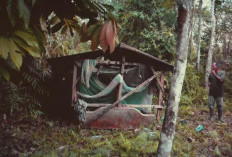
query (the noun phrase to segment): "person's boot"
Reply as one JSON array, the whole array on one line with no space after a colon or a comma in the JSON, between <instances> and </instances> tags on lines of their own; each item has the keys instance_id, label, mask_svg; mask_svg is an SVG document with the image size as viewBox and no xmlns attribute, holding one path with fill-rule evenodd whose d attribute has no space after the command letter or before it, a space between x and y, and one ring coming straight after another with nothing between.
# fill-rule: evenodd
<instances>
[{"instance_id":1,"label":"person's boot","mask_svg":"<svg viewBox=\"0 0 232 157\"><path fill-rule=\"evenodd\" d=\"M218 109L218 119L220 122L224 122L222 118L222 109Z\"/></svg>"},{"instance_id":2,"label":"person's boot","mask_svg":"<svg viewBox=\"0 0 232 157\"><path fill-rule=\"evenodd\" d=\"M210 109L210 115L209 120L212 121L213 121L213 109L212 108L208 108Z\"/></svg>"}]
</instances>

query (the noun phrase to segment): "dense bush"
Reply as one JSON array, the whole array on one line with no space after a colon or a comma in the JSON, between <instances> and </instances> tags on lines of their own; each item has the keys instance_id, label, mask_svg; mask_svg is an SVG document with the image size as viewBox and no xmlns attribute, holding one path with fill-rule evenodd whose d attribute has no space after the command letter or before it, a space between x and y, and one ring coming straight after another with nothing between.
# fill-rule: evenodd
<instances>
[{"instance_id":1,"label":"dense bush","mask_svg":"<svg viewBox=\"0 0 232 157\"><path fill-rule=\"evenodd\" d=\"M40 106L40 96L43 95L48 94L46 90L43 86L43 81L44 81L46 77L50 77L51 71L50 67L47 65L46 61L38 59L32 59L34 58L27 56L29 57L25 57L23 66L22 66L20 75L17 77L10 79L13 81L7 81L1 80L0 88L1 92L0 97L0 112L3 113L10 115L14 115L14 113L21 113L25 115L26 116L34 116L41 113L39 110Z\"/></svg>"},{"instance_id":2,"label":"dense bush","mask_svg":"<svg viewBox=\"0 0 232 157\"><path fill-rule=\"evenodd\" d=\"M201 71L196 71L194 66L189 64L188 65L186 71L185 80L184 78L184 83L182 91L181 100L180 105L191 105L191 106L195 105L197 106L206 104L207 100L207 92L204 86L204 73L200 72Z\"/></svg>"}]
</instances>

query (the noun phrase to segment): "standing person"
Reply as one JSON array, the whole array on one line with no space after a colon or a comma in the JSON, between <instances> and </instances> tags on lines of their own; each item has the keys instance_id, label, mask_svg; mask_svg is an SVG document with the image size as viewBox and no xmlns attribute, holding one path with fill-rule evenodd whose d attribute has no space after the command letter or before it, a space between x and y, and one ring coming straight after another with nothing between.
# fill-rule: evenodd
<instances>
[{"instance_id":1,"label":"standing person","mask_svg":"<svg viewBox=\"0 0 232 157\"><path fill-rule=\"evenodd\" d=\"M208 102L210 113L210 120L212 121L213 119L214 105L216 101L218 112L218 120L221 121L222 121L222 117L223 101L224 92L223 88L223 84L225 77L225 71L221 70L221 68L222 64L219 62L214 62L212 66L212 69L211 73L209 77L209 95Z\"/></svg>"}]
</instances>

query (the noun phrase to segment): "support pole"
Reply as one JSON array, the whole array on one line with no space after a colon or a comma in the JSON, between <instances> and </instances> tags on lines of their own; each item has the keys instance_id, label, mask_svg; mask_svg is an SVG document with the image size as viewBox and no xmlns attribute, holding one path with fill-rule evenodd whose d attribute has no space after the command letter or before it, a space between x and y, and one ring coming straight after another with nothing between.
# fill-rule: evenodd
<instances>
[{"instance_id":1,"label":"support pole","mask_svg":"<svg viewBox=\"0 0 232 157\"><path fill-rule=\"evenodd\" d=\"M72 85L72 95L71 106L74 106L77 101L78 98L77 93L77 87L76 86L78 81L77 76L77 66L78 65L74 64L73 71L73 78L72 82L73 80ZM81 126L79 121L78 120L77 127L79 130Z\"/></svg>"},{"instance_id":2,"label":"support pole","mask_svg":"<svg viewBox=\"0 0 232 157\"><path fill-rule=\"evenodd\" d=\"M77 68L75 64L74 63L73 74L72 91L72 106L74 102L75 103L77 100L77 91L76 87L77 81Z\"/></svg>"},{"instance_id":3,"label":"support pole","mask_svg":"<svg viewBox=\"0 0 232 157\"><path fill-rule=\"evenodd\" d=\"M123 78L125 66L125 56L122 57L121 68L121 72L120 72L122 76L122 78ZM121 83L119 84L118 95L118 100L120 100L122 96L122 90L123 84ZM119 102L118 105L119 109L121 106L121 102Z\"/></svg>"},{"instance_id":4,"label":"support pole","mask_svg":"<svg viewBox=\"0 0 232 157\"><path fill-rule=\"evenodd\" d=\"M162 71L160 78L160 84L161 88L159 88L159 92L158 103L158 105L160 105L161 107L163 99L163 95L164 91L161 89L164 89L164 74ZM159 122L160 119L160 111L163 109L157 109L157 113L156 117Z\"/></svg>"}]
</instances>

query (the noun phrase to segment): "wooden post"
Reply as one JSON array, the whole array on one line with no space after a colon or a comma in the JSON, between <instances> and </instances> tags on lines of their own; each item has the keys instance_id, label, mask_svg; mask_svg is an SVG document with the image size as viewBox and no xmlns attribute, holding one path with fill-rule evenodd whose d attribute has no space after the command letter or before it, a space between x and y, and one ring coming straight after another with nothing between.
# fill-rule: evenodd
<instances>
[{"instance_id":1,"label":"wooden post","mask_svg":"<svg viewBox=\"0 0 232 157\"><path fill-rule=\"evenodd\" d=\"M77 66L75 63L73 69L73 73L72 88L72 95L71 106L74 106L77 101L78 98L77 93L77 87L76 86L78 81L77 76ZM80 122L78 120L77 125L77 129L79 130L81 126Z\"/></svg>"},{"instance_id":2,"label":"wooden post","mask_svg":"<svg viewBox=\"0 0 232 157\"><path fill-rule=\"evenodd\" d=\"M75 64L74 65L73 71L73 75L72 90L72 98L71 102L72 106L74 105L73 102L74 104L77 100L77 91L76 87L77 81L77 68Z\"/></svg>"},{"instance_id":3,"label":"wooden post","mask_svg":"<svg viewBox=\"0 0 232 157\"><path fill-rule=\"evenodd\" d=\"M121 72L120 72L122 76L123 79L125 64L125 56L122 57L121 66ZM121 83L119 84L118 95L118 100L120 100L122 96L122 90L123 84ZM119 102L118 107L121 107L121 102Z\"/></svg>"},{"instance_id":4,"label":"wooden post","mask_svg":"<svg viewBox=\"0 0 232 157\"><path fill-rule=\"evenodd\" d=\"M159 90L158 105L162 105L163 97L163 92L165 92L161 89L164 89L164 74L162 71L160 78L160 82L161 88L160 86ZM163 109L157 109L157 116L156 117L159 122L160 119L160 111Z\"/></svg>"},{"instance_id":5,"label":"wooden post","mask_svg":"<svg viewBox=\"0 0 232 157\"><path fill-rule=\"evenodd\" d=\"M151 69L153 73L153 75L156 75L157 76L156 79L157 82L159 86L159 89L164 92L163 86L162 85L159 79L158 78L157 74L156 73L153 67L151 67Z\"/></svg>"},{"instance_id":6,"label":"wooden post","mask_svg":"<svg viewBox=\"0 0 232 157\"><path fill-rule=\"evenodd\" d=\"M160 81L157 75L156 80L158 84L159 90L158 101L158 105L161 105L163 100L164 86L164 73L162 72L160 77ZM162 109L158 109L157 112L156 118L158 122L160 119L160 110ZM156 73L153 67L151 67L151 69L154 75L156 75ZM155 108L154 111L155 113Z\"/></svg>"}]
</instances>

